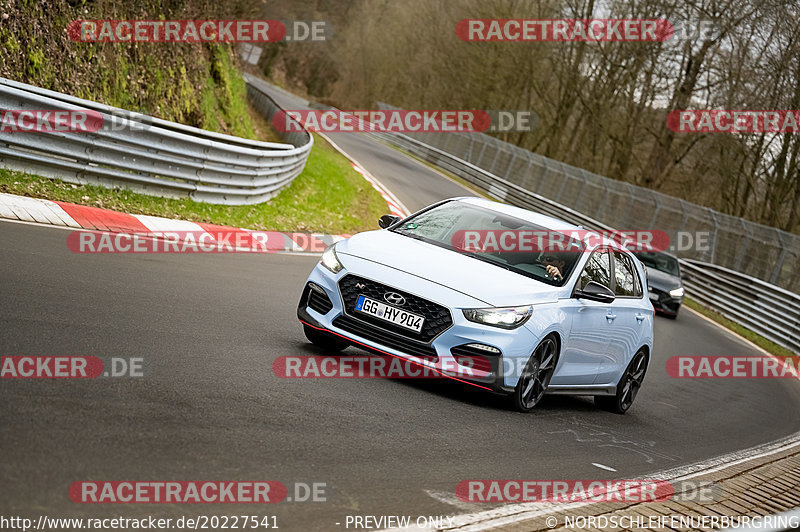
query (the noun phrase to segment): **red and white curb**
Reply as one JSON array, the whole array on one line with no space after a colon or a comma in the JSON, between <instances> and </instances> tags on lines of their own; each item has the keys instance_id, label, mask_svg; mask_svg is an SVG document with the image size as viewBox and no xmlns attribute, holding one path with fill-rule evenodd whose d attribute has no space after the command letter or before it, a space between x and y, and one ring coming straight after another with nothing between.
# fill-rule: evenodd
<instances>
[{"instance_id":1,"label":"red and white curb","mask_svg":"<svg viewBox=\"0 0 800 532\"><path fill-rule=\"evenodd\" d=\"M366 181L370 183L375 190L378 191L387 203L389 207L391 214L405 218L409 213L407 209L367 171L359 166L355 163L352 163L354 170L362 175Z\"/></svg>"},{"instance_id":2,"label":"red and white curb","mask_svg":"<svg viewBox=\"0 0 800 532\"><path fill-rule=\"evenodd\" d=\"M208 242L219 242L221 237L236 235L234 251L248 252L299 252L320 253L331 244L350 235L332 235L317 233L301 233L270 231L259 231L144 215L138 215L70 203L0 193L0 218L80 229L84 230L138 235L142 234L154 237L167 235L186 238L189 234L194 241L202 240ZM242 234L259 237L241 238Z\"/></svg>"}]
</instances>

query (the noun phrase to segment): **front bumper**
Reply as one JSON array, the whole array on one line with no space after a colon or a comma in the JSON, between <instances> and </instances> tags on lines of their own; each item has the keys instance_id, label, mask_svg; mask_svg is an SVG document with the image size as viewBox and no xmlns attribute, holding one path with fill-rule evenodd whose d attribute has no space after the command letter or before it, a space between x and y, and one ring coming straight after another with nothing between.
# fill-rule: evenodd
<instances>
[{"instance_id":1,"label":"front bumper","mask_svg":"<svg viewBox=\"0 0 800 532\"><path fill-rule=\"evenodd\" d=\"M318 264L309 277L297 309L298 319L306 325L341 337L360 347L382 354L401 358L432 369L443 376L498 393L512 392L519 377L520 369L526 364L537 341L533 333L525 327L509 330L468 322L458 306L444 303L441 299L431 302L449 308L453 323L428 342L420 342L404 337L361 318L355 312L346 312L338 282L350 272L344 270L335 275ZM430 286L430 291L425 289L426 280L413 277L413 290L401 279L379 279L359 272L357 275L391 287L418 295L432 293L443 296L441 285ZM479 344L497 349L500 353L493 353L466 345ZM320 299L328 299L322 305ZM463 307L475 305L469 302ZM319 297L323 291L326 298ZM458 299L455 294L449 299Z\"/></svg>"},{"instance_id":2,"label":"front bumper","mask_svg":"<svg viewBox=\"0 0 800 532\"><path fill-rule=\"evenodd\" d=\"M682 303L682 297L677 298L670 296L668 292L655 288L650 287L648 291L648 296L654 308L658 312L672 316L676 316Z\"/></svg>"}]
</instances>

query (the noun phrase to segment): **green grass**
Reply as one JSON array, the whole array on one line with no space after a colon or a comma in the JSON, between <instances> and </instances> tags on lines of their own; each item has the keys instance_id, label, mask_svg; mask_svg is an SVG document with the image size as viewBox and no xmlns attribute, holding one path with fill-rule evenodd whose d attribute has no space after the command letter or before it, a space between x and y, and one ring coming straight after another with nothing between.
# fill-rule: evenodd
<instances>
[{"instance_id":1,"label":"green grass","mask_svg":"<svg viewBox=\"0 0 800 532\"><path fill-rule=\"evenodd\" d=\"M268 202L249 206L228 206L199 203L189 199L167 199L139 194L123 189L110 189L89 185L78 185L34 175L0 169L0 192L74 203L139 214L144 214L251 229L349 234L377 228L377 218L389 211L385 201L352 167L349 161L316 135L315 143L304 171L284 190Z\"/></svg>"},{"instance_id":2,"label":"green grass","mask_svg":"<svg viewBox=\"0 0 800 532\"><path fill-rule=\"evenodd\" d=\"M733 321L689 298L684 298L683 304L690 308L720 324L730 330L752 342L771 354L779 356L796 356L793 352L767 339L755 332Z\"/></svg>"}]
</instances>

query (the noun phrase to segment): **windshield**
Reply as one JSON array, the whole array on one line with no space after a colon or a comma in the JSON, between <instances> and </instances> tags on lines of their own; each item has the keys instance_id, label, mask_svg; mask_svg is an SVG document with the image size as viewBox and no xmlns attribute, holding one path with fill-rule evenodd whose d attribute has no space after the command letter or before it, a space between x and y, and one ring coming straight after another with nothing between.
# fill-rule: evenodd
<instances>
[{"instance_id":1,"label":"windshield","mask_svg":"<svg viewBox=\"0 0 800 532\"><path fill-rule=\"evenodd\" d=\"M391 231L457 252L554 286L562 286L569 277L577 262L583 249L583 244L560 233L511 216L459 201L451 201L423 212L406 220Z\"/></svg>"},{"instance_id":2,"label":"windshield","mask_svg":"<svg viewBox=\"0 0 800 532\"><path fill-rule=\"evenodd\" d=\"M635 254L641 261L645 265L656 270L667 273L673 276L679 277L680 275L678 260L673 257L662 253L646 252L640 252Z\"/></svg>"}]
</instances>

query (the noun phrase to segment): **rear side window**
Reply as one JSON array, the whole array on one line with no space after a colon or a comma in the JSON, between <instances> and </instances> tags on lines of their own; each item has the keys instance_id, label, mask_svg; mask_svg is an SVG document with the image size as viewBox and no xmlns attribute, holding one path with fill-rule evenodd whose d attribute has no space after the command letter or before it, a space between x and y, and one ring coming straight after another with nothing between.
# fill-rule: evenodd
<instances>
[{"instance_id":1,"label":"rear side window","mask_svg":"<svg viewBox=\"0 0 800 532\"><path fill-rule=\"evenodd\" d=\"M615 266L614 270L615 284L615 293L617 296L642 297L642 285L634 265L630 257L623 253L615 251Z\"/></svg>"},{"instance_id":2,"label":"rear side window","mask_svg":"<svg viewBox=\"0 0 800 532\"><path fill-rule=\"evenodd\" d=\"M580 277L580 289L583 289L590 281L594 281L604 286L611 288L611 279L610 256L608 250L597 250L592 253Z\"/></svg>"}]
</instances>

